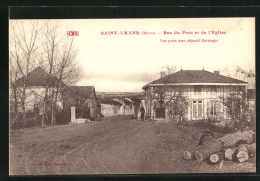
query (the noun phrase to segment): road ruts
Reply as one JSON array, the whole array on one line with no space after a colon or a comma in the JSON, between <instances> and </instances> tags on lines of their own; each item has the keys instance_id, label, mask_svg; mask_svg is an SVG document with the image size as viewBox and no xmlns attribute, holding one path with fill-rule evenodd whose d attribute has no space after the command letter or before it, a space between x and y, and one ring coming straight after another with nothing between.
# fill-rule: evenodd
<instances>
[{"instance_id":1,"label":"road ruts","mask_svg":"<svg viewBox=\"0 0 260 181\"><path fill-rule=\"evenodd\" d=\"M102 146L106 146L107 143L110 139L110 146L114 147L112 146L114 145L112 142L123 137L124 136L134 134L136 131L137 133L145 126L144 124L140 125L141 126L131 128L130 130L118 132L111 135L107 137L105 137L94 144L92 148L90 147L84 147L82 151L83 155L82 159L85 164L88 163L95 163L94 165L92 164L91 170L85 171L86 174L109 174L114 173L114 171L111 167L107 161L108 157L112 157L116 155L111 154L106 157L101 155L105 152L109 152L109 148L106 147L102 149L101 150ZM119 146L121 145L116 145Z\"/></svg>"},{"instance_id":2,"label":"road ruts","mask_svg":"<svg viewBox=\"0 0 260 181\"><path fill-rule=\"evenodd\" d=\"M29 147L21 160L24 164L24 168L17 171L20 175L62 175L85 174L106 174L129 173L140 173L140 168L138 168L140 155L144 149L150 145L150 143L155 141L160 134L154 132L154 125L147 122L127 119L125 118L120 119L116 118L113 118L102 121L92 122L91 124L73 125L62 126L61 129L47 128L37 132L40 133L35 139L30 136L37 134L36 130L24 131L22 141L26 145L33 145L32 143L37 143L37 138L41 141L33 147ZM29 138L31 138L28 143L25 140ZM48 136L44 134L48 132ZM43 165L39 165L39 163L43 163Z\"/></svg>"},{"instance_id":3,"label":"road ruts","mask_svg":"<svg viewBox=\"0 0 260 181\"><path fill-rule=\"evenodd\" d=\"M62 137L65 139L49 139L45 142L36 145L33 149L29 149L24 156L21 161L25 163L24 170L20 171L19 174L24 175L35 175L70 174L86 173L87 168L86 164L82 158L83 152L82 148L87 149L88 146L91 151L97 146L94 145L98 145L100 141L104 140L112 135L119 133L126 132L133 127L135 128L136 126L135 122L130 120L125 121L113 120L115 121L99 122L95 123L96 125L90 129L88 129L88 125L82 125L83 128L76 126L81 129L81 131L77 130L77 127L75 131L73 126L71 130L75 134L71 134L66 137ZM72 145L71 149L66 150L62 150L61 147L63 145ZM54 167L54 163L68 163L68 165L55 165ZM84 163L84 167L82 167L82 164L78 165L79 161ZM39 163L47 163L47 165L39 165ZM53 135L49 134L50 137L56 137ZM54 131L50 133L58 133ZM49 162L52 165L48 165Z\"/></svg>"}]
</instances>

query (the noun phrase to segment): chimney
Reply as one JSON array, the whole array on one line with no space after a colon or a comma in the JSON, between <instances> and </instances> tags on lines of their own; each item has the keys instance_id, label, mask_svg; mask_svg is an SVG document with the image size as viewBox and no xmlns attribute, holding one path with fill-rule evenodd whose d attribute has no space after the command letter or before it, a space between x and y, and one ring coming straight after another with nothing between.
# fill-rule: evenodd
<instances>
[{"instance_id":1,"label":"chimney","mask_svg":"<svg viewBox=\"0 0 260 181\"><path fill-rule=\"evenodd\" d=\"M220 71L214 71L214 74L216 74L220 75Z\"/></svg>"},{"instance_id":2,"label":"chimney","mask_svg":"<svg viewBox=\"0 0 260 181\"><path fill-rule=\"evenodd\" d=\"M161 78L165 77L166 75L166 74L163 70L161 73L160 71Z\"/></svg>"}]
</instances>

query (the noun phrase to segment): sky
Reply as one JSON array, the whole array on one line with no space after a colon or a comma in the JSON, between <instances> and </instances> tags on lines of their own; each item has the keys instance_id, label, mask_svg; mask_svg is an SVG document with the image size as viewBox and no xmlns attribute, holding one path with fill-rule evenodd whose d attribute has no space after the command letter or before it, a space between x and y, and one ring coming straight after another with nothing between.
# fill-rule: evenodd
<instances>
[{"instance_id":1,"label":"sky","mask_svg":"<svg viewBox=\"0 0 260 181\"><path fill-rule=\"evenodd\" d=\"M83 71L79 80L76 85L86 86L93 85L98 92L138 92L142 91L142 87L147 83L147 77L159 78L159 74L163 65L174 66L178 69L189 70L206 70L210 71L219 70L222 75L228 72L234 72L234 67L239 66L245 69L255 66L255 18L179 18L177 19L167 18L165 19L86 19L48 20L51 21L56 21L62 26L61 33L67 33L67 31L78 31L80 35L75 37L75 43L79 50L78 57L77 57L79 65ZM121 32L128 31L140 32L138 35L120 35ZM188 39L199 40L201 42L168 42L175 40L190 40ZM118 35L101 35L110 31L117 31ZM179 31L181 34L164 34L163 31L172 32ZM218 41L219 42L202 42L202 39ZM193 34L182 34L182 31L189 32L193 32ZM223 33L226 34L212 34L212 31ZM203 30L207 34L201 34ZM153 34L142 34L148 32Z\"/></svg>"}]
</instances>

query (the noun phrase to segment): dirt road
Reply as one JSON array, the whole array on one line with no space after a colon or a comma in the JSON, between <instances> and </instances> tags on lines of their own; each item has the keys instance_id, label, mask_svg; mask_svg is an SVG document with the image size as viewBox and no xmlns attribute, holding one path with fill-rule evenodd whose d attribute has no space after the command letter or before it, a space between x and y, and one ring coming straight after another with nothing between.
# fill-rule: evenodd
<instances>
[{"instance_id":1,"label":"dirt road","mask_svg":"<svg viewBox=\"0 0 260 181\"><path fill-rule=\"evenodd\" d=\"M101 121L92 122L84 124L73 124L56 126L41 128L27 129L10 132L10 174L15 175L39 175L82 174L137 174L180 173L192 173L197 172L201 173L222 172L244 172L255 171L255 162L248 162L241 164L225 162L221 168L217 165L212 166L205 163L198 163L195 161L186 161L182 159L182 155L183 151L187 146L196 144L197 140L193 137L199 130L189 128L179 127L166 123L157 123L153 122L132 120L126 117L116 117L112 118L106 118Z\"/></svg>"}]
</instances>

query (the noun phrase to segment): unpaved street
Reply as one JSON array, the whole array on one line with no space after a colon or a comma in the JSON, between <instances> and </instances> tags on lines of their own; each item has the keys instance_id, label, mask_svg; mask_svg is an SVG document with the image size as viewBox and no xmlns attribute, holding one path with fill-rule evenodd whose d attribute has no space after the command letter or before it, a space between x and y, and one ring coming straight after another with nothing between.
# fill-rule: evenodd
<instances>
[{"instance_id":1,"label":"unpaved street","mask_svg":"<svg viewBox=\"0 0 260 181\"><path fill-rule=\"evenodd\" d=\"M229 162L225 162L221 168L217 165L209 165L205 163L198 163L195 161L186 161L182 159L183 150L188 146L196 144L198 140L194 136L200 131L196 129L188 127L178 127L172 124L166 123L157 123L153 122L132 120L127 117L115 117L111 118L105 118L101 121L95 121L84 124L73 124L54 126L42 128L36 128L13 131L10 132L10 174L15 175L33 175L88 174L131 174L166 173L189 173L198 172L202 173L207 172L243 172L254 171L255 161L249 161L242 164Z\"/></svg>"}]
</instances>

